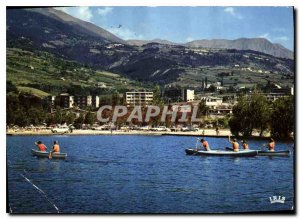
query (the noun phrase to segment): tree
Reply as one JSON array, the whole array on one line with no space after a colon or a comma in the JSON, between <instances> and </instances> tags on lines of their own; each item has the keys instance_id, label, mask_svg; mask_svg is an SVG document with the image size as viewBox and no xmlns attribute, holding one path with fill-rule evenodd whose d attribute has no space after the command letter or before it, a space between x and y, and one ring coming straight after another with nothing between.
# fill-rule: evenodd
<instances>
[{"instance_id":1,"label":"tree","mask_svg":"<svg viewBox=\"0 0 300 219\"><path fill-rule=\"evenodd\" d=\"M256 128L260 130L260 136L262 136L263 132L264 131L268 128L269 120L270 122L271 111L271 107L266 98L266 97L260 94L254 94L251 99L249 113L251 114L252 118L253 128Z\"/></svg>"},{"instance_id":2,"label":"tree","mask_svg":"<svg viewBox=\"0 0 300 219\"><path fill-rule=\"evenodd\" d=\"M208 92L216 92L217 90L215 86L214 85L210 85L210 87L206 89Z\"/></svg>"},{"instance_id":3,"label":"tree","mask_svg":"<svg viewBox=\"0 0 300 219\"><path fill-rule=\"evenodd\" d=\"M61 124L63 122L63 118L62 111L60 107L56 107L56 110L53 116L54 123L57 124Z\"/></svg>"},{"instance_id":4,"label":"tree","mask_svg":"<svg viewBox=\"0 0 300 219\"><path fill-rule=\"evenodd\" d=\"M6 91L7 93L12 92L17 92L17 87L10 81L6 81Z\"/></svg>"},{"instance_id":5,"label":"tree","mask_svg":"<svg viewBox=\"0 0 300 219\"><path fill-rule=\"evenodd\" d=\"M271 132L273 136L280 138L286 138L290 137L291 132L294 132L295 124L294 100L293 97L283 97L285 98L280 98L275 101L273 105L273 111L271 117Z\"/></svg>"},{"instance_id":6,"label":"tree","mask_svg":"<svg viewBox=\"0 0 300 219\"><path fill-rule=\"evenodd\" d=\"M229 121L229 125L232 133L236 135L240 133L244 136L251 136L254 128L258 128L260 131L260 135L262 135L263 131L267 128L270 120L271 108L266 98L260 94L256 93L248 97L242 96L238 99L238 104L233 107L233 116Z\"/></svg>"},{"instance_id":7,"label":"tree","mask_svg":"<svg viewBox=\"0 0 300 219\"><path fill-rule=\"evenodd\" d=\"M154 89L153 96L153 105L159 106L157 105L163 105L163 100L161 98L161 93L160 86L158 85L156 85Z\"/></svg>"},{"instance_id":8,"label":"tree","mask_svg":"<svg viewBox=\"0 0 300 219\"><path fill-rule=\"evenodd\" d=\"M85 124L93 125L95 123L96 119L96 114L95 113L91 113L91 111L87 111L89 112L85 115Z\"/></svg>"},{"instance_id":9,"label":"tree","mask_svg":"<svg viewBox=\"0 0 300 219\"><path fill-rule=\"evenodd\" d=\"M81 128L83 123L84 123L85 119L85 118L84 114L80 113L79 117L76 119L74 125L76 129L80 129Z\"/></svg>"},{"instance_id":10,"label":"tree","mask_svg":"<svg viewBox=\"0 0 300 219\"><path fill-rule=\"evenodd\" d=\"M76 118L76 114L72 112L69 112L66 114L65 121L67 124L73 124Z\"/></svg>"},{"instance_id":11,"label":"tree","mask_svg":"<svg viewBox=\"0 0 300 219\"><path fill-rule=\"evenodd\" d=\"M250 126L251 118L250 120L249 115L248 106L249 104L246 98L246 97L243 96L238 99L238 104L233 107L233 115L229 121L230 130L234 135L239 136L240 131L243 134L241 135L247 136L251 135L252 131Z\"/></svg>"}]
</instances>

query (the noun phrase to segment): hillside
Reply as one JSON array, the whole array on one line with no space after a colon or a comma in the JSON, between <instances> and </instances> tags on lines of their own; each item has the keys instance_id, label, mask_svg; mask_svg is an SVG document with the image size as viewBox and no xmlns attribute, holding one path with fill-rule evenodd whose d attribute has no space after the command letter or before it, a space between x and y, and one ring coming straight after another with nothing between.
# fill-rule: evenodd
<instances>
[{"instance_id":1,"label":"hillside","mask_svg":"<svg viewBox=\"0 0 300 219\"><path fill-rule=\"evenodd\" d=\"M234 86L240 84L259 84L264 85L269 82L278 83L284 85L289 85L293 84L294 76L294 64L292 60L288 59L282 59L266 54L248 50L208 49L202 49L188 48L181 46L164 45L152 43L143 46L143 51L137 55L131 56L129 61L112 69L113 70L124 74L136 79L150 81L155 81L161 84L176 84L182 86L199 87L203 79L207 77L209 82L215 82L223 80L220 75L226 75L234 71L234 77L222 77L226 86Z\"/></svg>"},{"instance_id":2,"label":"hillside","mask_svg":"<svg viewBox=\"0 0 300 219\"><path fill-rule=\"evenodd\" d=\"M266 39L262 38L241 38L234 40L219 39L207 40L197 40L181 44L172 42L167 40L156 39L152 40L127 40L127 44L135 46L141 46L145 45L149 43L156 43L168 45L180 45L191 48L216 49L226 49L247 50L251 50L268 54L277 57L283 58L294 59L294 53L286 48L279 44L274 44Z\"/></svg>"},{"instance_id":3,"label":"hillside","mask_svg":"<svg viewBox=\"0 0 300 219\"><path fill-rule=\"evenodd\" d=\"M130 45L135 46L141 46L145 45L149 43L156 43L168 45L176 45L178 44L167 40L157 39L153 39L155 40L129 40L125 41Z\"/></svg>"},{"instance_id":4,"label":"hillside","mask_svg":"<svg viewBox=\"0 0 300 219\"><path fill-rule=\"evenodd\" d=\"M129 52L132 48L120 43L124 42L123 41L110 33L90 23L88 23L72 17L61 11L53 9L41 8L43 9L36 8L34 9L7 9L7 46L12 48L16 47L31 51L38 50L49 52L68 60L73 60L82 63L92 65L99 68L106 66L125 58L127 54L122 53L122 48ZM114 46L119 45L120 51Z\"/></svg>"},{"instance_id":5,"label":"hillside","mask_svg":"<svg viewBox=\"0 0 300 219\"><path fill-rule=\"evenodd\" d=\"M41 52L35 53L15 48L8 48L6 52L7 54L7 81L11 81L20 91L36 94L42 97L49 94L56 95L62 92L67 92L79 95L98 94L105 94L117 91L122 92L133 89L142 89L148 86L113 73L99 70L96 71L86 66L70 61L63 60L45 52Z\"/></svg>"},{"instance_id":6,"label":"hillside","mask_svg":"<svg viewBox=\"0 0 300 219\"><path fill-rule=\"evenodd\" d=\"M278 44L273 44L269 41L267 39L261 38L239 38L241 39L231 40L220 39L212 40L198 40L187 43L185 45L189 47L198 48L213 48L228 49L247 50L251 50L260 52L268 54L277 57L293 59L295 57L294 56L293 52L283 47L282 45Z\"/></svg>"}]
</instances>

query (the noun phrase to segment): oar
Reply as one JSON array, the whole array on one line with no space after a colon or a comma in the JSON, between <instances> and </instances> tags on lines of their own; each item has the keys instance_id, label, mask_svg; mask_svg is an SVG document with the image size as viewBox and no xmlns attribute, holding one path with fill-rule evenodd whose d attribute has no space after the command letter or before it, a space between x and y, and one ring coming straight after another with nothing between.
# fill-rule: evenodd
<instances>
[{"instance_id":1,"label":"oar","mask_svg":"<svg viewBox=\"0 0 300 219\"><path fill-rule=\"evenodd\" d=\"M199 138L196 138L196 144L195 145L196 151L198 151L198 147L197 144L199 140Z\"/></svg>"},{"instance_id":2,"label":"oar","mask_svg":"<svg viewBox=\"0 0 300 219\"><path fill-rule=\"evenodd\" d=\"M49 152L49 157L47 158L52 159L52 151Z\"/></svg>"}]
</instances>

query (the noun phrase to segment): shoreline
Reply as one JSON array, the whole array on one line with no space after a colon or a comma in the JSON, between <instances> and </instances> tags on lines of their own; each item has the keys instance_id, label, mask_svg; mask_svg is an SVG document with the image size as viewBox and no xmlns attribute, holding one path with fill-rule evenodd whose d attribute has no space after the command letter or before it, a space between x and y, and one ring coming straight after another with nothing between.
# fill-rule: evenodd
<instances>
[{"instance_id":1,"label":"shoreline","mask_svg":"<svg viewBox=\"0 0 300 219\"><path fill-rule=\"evenodd\" d=\"M145 131L137 130L123 131L119 130L115 131L101 130L102 131L94 130L75 130L71 133L54 133L50 130L32 131L16 131L10 130L6 132L6 136L51 136L55 135L68 136L94 135L135 135L158 136L192 136L201 138L202 137L228 138L228 135L232 135L229 129L221 129L219 135L217 135L215 129L205 129L205 132L203 136L202 130L198 131L184 132L180 131L176 132L170 132L162 131L164 132L154 131ZM269 132L266 136L261 136L257 133L253 133L255 134L246 139L266 139L270 138ZM242 139L244 137L237 137L238 139Z\"/></svg>"}]
</instances>

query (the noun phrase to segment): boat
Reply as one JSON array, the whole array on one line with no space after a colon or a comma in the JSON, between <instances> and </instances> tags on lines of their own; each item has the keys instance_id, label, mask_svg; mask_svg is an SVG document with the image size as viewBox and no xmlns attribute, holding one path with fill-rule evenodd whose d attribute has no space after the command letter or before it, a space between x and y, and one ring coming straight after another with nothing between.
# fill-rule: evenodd
<instances>
[{"instance_id":1,"label":"boat","mask_svg":"<svg viewBox=\"0 0 300 219\"><path fill-rule=\"evenodd\" d=\"M245 150L236 152L234 151L223 150L219 150L201 151L203 150L198 151L194 149L186 149L185 151L187 155L207 156L225 156L242 157L250 157L255 156L258 154L257 150Z\"/></svg>"},{"instance_id":2,"label":"boat","mask_svg":"<svg viewBox=\"0 0 300 219\"><path fill-rule=\"evenodd\" d=\"M185 149L186 154L188 155L192 155L196 153L198 151L195 149Z\"/></svg>"},{"instance_id":3,"label":"boat","mask_svg":"<svg viewBox=\"0 0 300 219\"><path fill-rule=\"evenodd\" d=\"M261 156L288 156L290 155L290 151L289 150L273 151L262 150L258 150L258 155ZM225 147L226 150L229 151L233 151L233 149L229 147ZM241 149L241 151L247 151L242 149Z\"/></svg>"},{"instance_id":4,"label":"boat","mask_svg":"<svg viewBox=\"0 0 300 219\"><path fill-rule=\"evenodd\" d=\"M49 156L50 152L40 151L32 149L31 150L31 151L34 156L41 157L49 158ZM52 156L52 158L62 159L66 159L67 155L66 153L57 153L55 152L51 154Z\"/></svg>"}]
</instances>

